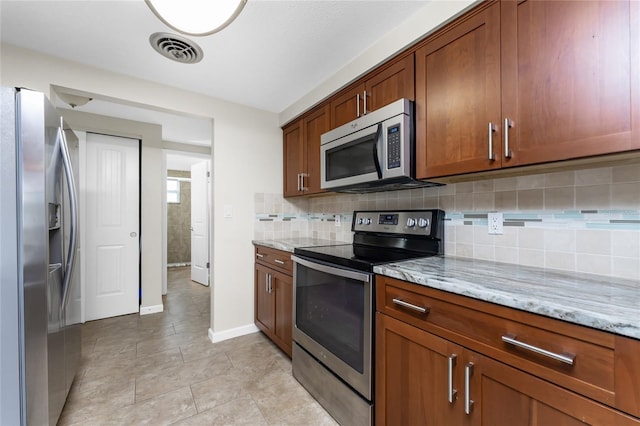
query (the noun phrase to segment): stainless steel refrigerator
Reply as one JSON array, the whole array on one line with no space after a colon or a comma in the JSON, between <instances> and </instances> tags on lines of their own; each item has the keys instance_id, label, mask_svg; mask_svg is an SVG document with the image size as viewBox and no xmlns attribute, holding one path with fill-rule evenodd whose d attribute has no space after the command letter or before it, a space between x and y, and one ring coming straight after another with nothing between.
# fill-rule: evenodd
<instances>
[{"instance_id":1,"label":"stainless steel refrigerator","mask_svg":"<svg viewBox=\"0 0 640 426\"><path fill-rule=\"evenodd\" d=\"M21 89L1 87L0 201L0 272L1 276L0 299L0 425L56 425L77 370L80 358L80 304L78 276L73 274L78 252L77 200L74 179L74 168L77 163L77 137L69 130L56 110L42 93Z\"/></svg>"}]
</instances>

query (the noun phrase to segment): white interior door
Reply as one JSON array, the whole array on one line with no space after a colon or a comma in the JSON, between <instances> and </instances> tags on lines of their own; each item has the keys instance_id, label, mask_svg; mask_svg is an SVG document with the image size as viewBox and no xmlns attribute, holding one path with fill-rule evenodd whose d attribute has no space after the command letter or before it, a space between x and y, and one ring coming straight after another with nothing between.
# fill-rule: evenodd
<instances>
[{"instance_id":1,"label":"white interior door","mask_svg":"<svg viewBox=\"0 0 640 426\"><path fill-rule=\"evenodd\" d=\"M208 199L209 161L205 161L191 165L191 280L204 285L209 285L209 238Z\"/></svg>"},{"instance_id":2,"label":"white interior door","mask_svg":"<svg viewBox=\"0 0 640 426\"><path fill-rule=\"evenodd\" d=\"M86 281L85 285L86 295L86 321L139 312L139 141L134 139L87 133L86 166L86 245L85 249Z\"/></svg>"}]
</instances>

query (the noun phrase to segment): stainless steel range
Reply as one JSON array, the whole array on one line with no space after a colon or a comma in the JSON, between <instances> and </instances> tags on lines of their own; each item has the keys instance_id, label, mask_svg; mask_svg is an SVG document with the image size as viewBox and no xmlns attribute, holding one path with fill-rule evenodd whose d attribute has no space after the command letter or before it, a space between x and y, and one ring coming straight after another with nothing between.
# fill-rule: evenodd
<instances>
[{"instance_id":1,"label":"stainless steel range","mask_svg":"<svg viewBox=\"0 0 640 426\"><path fill-rule=\"evenodd\" d=\"M341 425L371 425L373 418L373 352L375 283L373 269L375 265L416 258L443 254L444 240L444 212L440 210L404 210L400 211L357 211L353 213L352 229L354 236L354 244L299 248L294 249L294 284L293 375L328 411Z\"/></svg>"}]
</instances>

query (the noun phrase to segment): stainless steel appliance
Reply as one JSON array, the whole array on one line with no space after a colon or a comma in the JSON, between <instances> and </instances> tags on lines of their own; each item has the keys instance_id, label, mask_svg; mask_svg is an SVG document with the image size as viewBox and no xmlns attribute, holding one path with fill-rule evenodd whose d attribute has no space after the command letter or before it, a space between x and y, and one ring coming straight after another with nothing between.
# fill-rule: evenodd
<instances>
[{"instance_id":1,"label":"stainless steel appliance","mask_svg":"<svg viewBox=\"0 0 640 426\"><path fill-rule=\"evenodd\" d=\"M413 102L406 99L401 99L321 135L321 188L339 192L371 192L440 185L432 182L415 180L415 147Z\"/></svg>"},{"instance_id":2,"label":"stainless steel appliance","mask_svg":"<svg viewBox=\"0 0 640 426\"><path fill-rule=\"evenodd\" d=\"M1 269L0 326L2 335L0 353L0 425L56 425L75 375L80 357L79 303L77 277L73 273L78 246L77 206L72 159L77 156L77 139L42 93L21 89L3 87L1 91L2 125L0 152L1 193L0 214L0 253Z\"/></svg>"},{"instance_id":3,"label":"stainless steel appliance","mask_svg":"<svg viewBox=\"0 0 640 426\"><path fill-rule=\"evenodd\" d=\"M420 257L442 255L444 244L444 212L440 210L404 210L400 211L357 211L353 213L352 229L354 236L353 244L300 248L294 249L294 285L293 374L339 423L345 425L372 425L374 392L373 381L373 353L375 281L373 271L374 265Z\"/></svg>"}]
</instances>

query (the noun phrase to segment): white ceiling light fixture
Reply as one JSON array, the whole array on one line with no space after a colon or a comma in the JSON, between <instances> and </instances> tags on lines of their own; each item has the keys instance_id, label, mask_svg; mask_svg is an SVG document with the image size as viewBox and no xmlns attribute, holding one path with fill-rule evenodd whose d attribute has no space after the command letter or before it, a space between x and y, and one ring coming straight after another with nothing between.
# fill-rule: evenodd
<instances>
[{"instance_id":1,"label":"white ceiling light fixture","mask_svg":"<svg viewBox=\"0 0 640 426\"><path fill-rule=\"evenodd\" d=\"M163 22L171 28L185 35L198 36L205 36L218 32L233 22L234 19L239 15L248 0L183 0L179 1L171 0L144 0L155 15Z\"/></svg>"},{"instance_id":2,"label":"white ceiling light fixture","mask_svg":"<svg viewBox=\"0 0 640 426\"><path fill-rule=\"evenodd\" d=\"M84 105L93 100L93 98L85 96L76 95L64 92L56 92L56 95L64 102L70 106L75 109L76 107Z\"/></svg>"}]
</instances>

